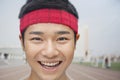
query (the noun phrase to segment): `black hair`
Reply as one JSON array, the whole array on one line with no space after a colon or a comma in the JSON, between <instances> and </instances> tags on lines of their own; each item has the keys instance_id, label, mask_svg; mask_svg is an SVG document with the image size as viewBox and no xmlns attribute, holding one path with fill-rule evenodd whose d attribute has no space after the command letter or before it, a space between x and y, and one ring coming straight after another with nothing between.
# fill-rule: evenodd
<instances>
[{"instance_id":1,"label":"black hair","mask_svg":"<svg viewBox=\"0 0 120 80\"><path fill-rule=\"evenodd\" d=\"M27 0L25 4L23 6L20 11L19 18L21 18L28 13L35 10L42 9L46 9L44 8L51 9L55 9L64 10L72 14L78 19L79 18L78 13L76 9L73 5L73 4L70 3L69 0ZM24 41L24 34L26 30L25 28L24 31L22 33L23 43ZM75 42L76 40L76 34L74 31L75 37Z\"/></svg>"},{"instance_id":2,"label":"black hair","mask_svg":"<svg viewBox=\"0 0 120 80\"><path fill-rule=\"evenodd\" d=\"M34 10L43 9L45 8L50 9L57 9L64 10L72 14L77 18L78 18L78 14L76 8L68 1L70 0L26 0L28 1L24 4L26 5L22 5L24 6L22 7L19 15L19 18L21 18L26 14Z\"/></svg>"}]
</instances>

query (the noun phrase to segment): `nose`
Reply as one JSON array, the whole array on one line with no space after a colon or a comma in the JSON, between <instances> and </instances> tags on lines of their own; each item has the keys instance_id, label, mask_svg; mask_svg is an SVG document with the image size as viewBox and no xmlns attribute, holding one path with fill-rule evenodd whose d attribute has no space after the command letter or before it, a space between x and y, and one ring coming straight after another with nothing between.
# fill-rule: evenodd
<instances>
[{"instance_id":1,"label":"nose","mask_svg":"<svg viewBox=\"0 0 120 80\"><path fill-rule=\"evenodd\" d=\"M51 42L53 41L48 41L44 47L44 50L42 52L42 56L48 58L49 59L57 57L59 54L59 52L56 47L55 43Z\"/></svg>"}]
</instances>

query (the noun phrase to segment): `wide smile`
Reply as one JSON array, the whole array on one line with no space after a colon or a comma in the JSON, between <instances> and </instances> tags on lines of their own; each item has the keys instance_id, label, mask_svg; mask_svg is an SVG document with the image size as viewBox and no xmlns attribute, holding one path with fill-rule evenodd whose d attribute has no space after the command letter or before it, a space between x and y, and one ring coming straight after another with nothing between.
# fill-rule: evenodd
<instances>
[{"instance_id":1,"label":"wide smile","mask_svg":"<svg viewBox=\"0 0 120 80\"><path fill-rule=\"evenodd\" d=\"M50 62L46 61L38 61L38 62L42 67L44 70L48 71L52 71L52 72L56 70L57 70L57 68L61 65L63 61L54 61Z\"/></svg>"}]
</instances>

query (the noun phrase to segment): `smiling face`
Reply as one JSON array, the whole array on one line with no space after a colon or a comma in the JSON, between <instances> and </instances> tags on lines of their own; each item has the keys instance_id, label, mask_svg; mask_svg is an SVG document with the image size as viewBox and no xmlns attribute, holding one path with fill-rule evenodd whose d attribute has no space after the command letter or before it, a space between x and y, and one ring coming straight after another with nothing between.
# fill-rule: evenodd
<instances>
[{"instance_id":1,"label":"smiling face","mask_svg":"<svg viewBox=\"0 0 120 80\"><path fill-rule=\"evenodd\" d=\"M66 69L69 65L71 62L73 58L75 48L75 44L74 42L75 38L74 37L74 33L72 29L71 29L67 26L59 24L47 23L38 23L40 24L35 24L28 27L25 32L24 37L24 44L22 38L21 34L20 36L20 39L23 45L23 48L26 54L26 56L27 60L30 65L32 70L31 69L31 73L30 80L32 80L34 77L34 80L67 80L66 74L65 73Z\"/></svg>"}]
</instances>

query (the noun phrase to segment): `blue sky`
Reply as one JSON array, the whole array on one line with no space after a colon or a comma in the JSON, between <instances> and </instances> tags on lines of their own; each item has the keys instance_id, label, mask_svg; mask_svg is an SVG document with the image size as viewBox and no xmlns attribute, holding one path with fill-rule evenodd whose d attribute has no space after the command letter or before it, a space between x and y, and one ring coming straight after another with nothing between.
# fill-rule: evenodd
<instances>
[{"instance_id":1,"label":"blue sky","mask_svg":"<svg viewBox=\"0 0 120 80\"><path fill-rule=\"evenodd\" d=\"M114 53L118 53L120 54L120 34L120 0L70 0L75 6L77 8L79 15L79 27L81 27L85 25L87 25L89 30L89 49L93 54L100 53L98 54ZM0 46L20 46L19 37L19 21L18 16L20 8L25 2L25 0L0 0ZM79 43L78 46L80 45ZM79 54L79 49L78 52Z\"/></svg>"}]
</instances>

